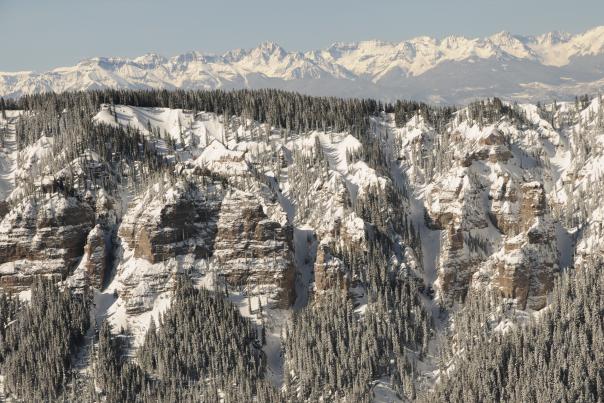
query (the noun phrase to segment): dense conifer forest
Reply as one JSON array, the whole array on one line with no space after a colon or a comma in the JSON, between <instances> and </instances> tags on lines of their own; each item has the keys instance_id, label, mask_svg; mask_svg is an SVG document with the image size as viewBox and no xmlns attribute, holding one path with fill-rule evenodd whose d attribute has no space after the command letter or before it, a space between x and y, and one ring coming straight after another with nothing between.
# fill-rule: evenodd
<instances>
[{"instance_id":1,"label":"dense conifer forest","mask_svg":"<svg viewBox=\"0 0 604 403\"><path fill-rule=\"evenodd\" d=\"M487 331L492 319L488 308L498 304L483 295L454 319L457 330L454 335L459 350L468 352L458 362L458 367L436 387L435 397L442 401L487 402L512 401L540 401L544 400L594 402L600 401L604 395L604 301L600 291L604 285L604 275L601 258L596 258L560 277L551 295L551 303L539 318L520 328L514 328L504 333L494 333ZM503 303L498 311L500 315L505 315L508 309Z\"/></svg>"}]
</instances>

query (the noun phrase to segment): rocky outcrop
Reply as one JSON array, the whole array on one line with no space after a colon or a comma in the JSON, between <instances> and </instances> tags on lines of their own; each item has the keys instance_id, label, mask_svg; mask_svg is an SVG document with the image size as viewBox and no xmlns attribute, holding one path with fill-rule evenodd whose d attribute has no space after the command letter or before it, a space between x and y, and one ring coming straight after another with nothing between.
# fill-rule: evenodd
<instances>
[{"instance_id":1,"label":"rocky outcrop","mask_svg":"<svg viewBox=\"0 0 604 403\"><path fill-rule=\"evenodd\" d=\"M351 281L349 271L344 262L333 254L329 246L323 242L317 247L317 254L314 266L315 282L315 288L317 293L319 294L325 291L339 287L344 290L347 290Z\"/></svg>"},{"instance_id":2,"label":"rocky outcrop","mask_svg":"<svg viewBox=\"0 0 604 403\"><path fill-rule=\"evenodd\" d=\"M122 251L116 271L119 295L124 302L128 314L139 314L152 308L155 298L161 293L171 289L171 281L175 273L190 269L197 260L209 258L212 254L217 228L217 220L224 191L222 185L203 178L198 182L180 181L173 185L158 182L131 203L118 230L118 237L122 244Z\"/></svg>"},{"instance_id":3,"label":"rocky outcrop","mask_svg":"<svg viewBox=\"0 0 604 403\"><path fill-rule=\"evenodd\" d=\"M36 275L43 275L61 279L71 273L84 253L84 248L89 231L93 228L95 221L94 209L86 202L73 197L67 197L61 194L48 194L41 199L27 198L5 215L0 225L0 285L5 288L20 288L29 286Z\"/></svg>"},{"instance_id":4,"label":"rocky outcrop","mask_svg":"<svg viewBox=\"0 0 604 403\"><path fill-rule=\"evenodd\" d=\"M545 307L547 294L553 287L555 276L558 270L557 263L557 254L550 243L533 243L514 240L512 245L506 243L506 253L496 256L493 262L493 267L495 274L493 283L503 297L516 299L516 305L522 309L527 308L537 310Z\"/></svg>"},{"instance_id":5,"label":"rocky outcrop","mask_svg":"<svg viewBox=\"0 0 604 403\"><path fill-rule=\"evenodd\" d=\"M295 296L293 290L294 272L293 257L293 231L291 225L282 225L266 216L262 205L254 194L235 190L226 194L221 206L213 256L221 275L230 286L241 287L248 293L268 292L284 307L292 303Z\"/></svg>"},{"instance_id":6,"label":"rocky outcrop","mask_svg":"<svg viewBox=\"0 0 604 403\"><path fill-rule=\"evenodd\" d=\"M130 207L118 231L124 250L117 272L120 298L124 300L128 314L138 314L151 309L157 295L171 289L172 280L177 272L191 271L208 276L210 271L216 274L217 281L229 287L246 293L267 295L283 307L288 306L294 299L293 285L294 275L292 237L292 228L267 216L260 197L254 193L241 191L204 177L195 182L182 181L162 190L163 185L156 185L135 201Z\"/></svg>"},{"instance_id":7,"label":"rocky outcrop","mask_svg":"<svg viewBox=\"0 0 604 403\"><path fill-rule=\"evenodd\" d=\"M463 132L456 132L450 137L455 155L460 156L458 163L429 186L426 195L426 223L429 228L441 230L440 248L437 265L438 275L436 284L439 297L446 305L464 299L470 287L481 285L495 290L502 296L515 299L519 307L537 309L544 307L545 295L552 287L555 274L558 269L558 252L556 246L555 232L547 212L545 189L541 181L526 181L529 176L542 177L539 164L531 164L524 175L519 175L518 165L526 155L514 156L508 139L509 135L493 126L483 129L462 125Z\"/></svg>"},{"instance_id":8,"label":"rocky outcrop","mask_svg":"<svg viewBox=\"0 0 604 403\"><path fill-rule=\"evenodd\" d=\"M97 224L88 235L84 249L83 264L85 273L90 285L97 289L101 289L106 275L109 268L109 261L111 250L111 246L109 242L109 235L101 226Z\"/></svg>"},{"instance_id":9,"label":"rocky outcrop","mask_svg":"<svg viewBox=\"0 0 604 403\"><path fill-rule=\"evenodd\" d=\"M495 128L493 128L486 133L482 135L479 141L479 145L490 146L502 146L507 144L507 140L505 135L499 130Z\"/></svg>"},{"instance_id":10,"label":"rocky outcrop","mask_svg":"<svg viewBox=\"0 0 604 403\"><path fill-rule=\"evenodd\" d=\"M492 200L491 205L491 217L494 224L504 235L513 236L526 231L531 227L534 218L544 216L546 208L545 192L543 186L540 182L530 182L519 185L507 175L499 177L493 185L489 196Z\"/></svg>"},{"instance_id":11,"label":"rocky outcrop","mask_svg":"<svg viewBox=\"0 0 604 403\"><path fill-rule=\"evenodd\" d=\"M520 223L519 216L521 203L519 199L522 195L521 190L515 181L510 178L509 174L498 176L496 181L492 184L489 195L491 202L491 208L490 217L492 222L503 234L511 236L518 234L520 231Z\"/></svg>"},{"instance_id":12,"label":"rocky outcrop","mask_svg":"<svg viewBox=\"0 0 604 403\"><path fill-rule=\"evenodd\" d=\"M222 196L222 187L212 184L202 188L193 184L181 185L167 191L159 185L155 185L152 189L134 203L124 217L118 233L120 237L133 252L135 257L143 259L152 264L162 262L179 255L192 254L197 258L208 258L212 252L214 239L217 228L216 223Z\"/></svg>"},{"instance_id":13,"label":"rocky outcrop","mask_svg":"<svg viewBox=\"0 0 604 403\"><path fill-rule=\"evenodd\" d=\"M546 213L545 191L540 183L536 182L522 184L521 189L522 197L516 220L508 229L511 234L505 241L503 252L495 255L486 265L493 265L494 275L494 284L502 296L516 299L518 306L522 308L539 309L545 306L547 292L552 289L555 277L558 270L558 253L556 245L555 231L553 223ZM515 235L512 230L520 234Z\"/></svg>"},{"instance_id":14,"label":"rocky outcrop","mask_svg":"<svg viewBox=\"0 0 604 403\"><path fill-rule=\"evenodd\" d=\"M465 151L460 162L461 166L466 167L470 167L474 161L482 161L492 163L505 163L513 157L511 150L510 150L507 137L500 131L494 128L492 128L481 134L479 139L468 148L461 146L459 148ZM457 132L452 137L452 141L462 144L467 141L461 133Z\"/></svg>"},{"instance_id":15,"label":"rocky outcrop","mask_svg":"<svg viewBox=\"0 0 604 403\"><path fill-rule=\"evenodd\" d=\"M476 283L495 289L502 297L515 299L517 306L523 309L540 309L545 305L547 292L551 290L558 270L558 254L554 226L546 211L545 192L542 185L537 182L525 183L517 187L507 178L502 183L502 187L486 214L491 217L503 236L501 243L493 237L494 231L482 226L467 227L461 224L471 222L449 211L448 215L439 215L433 210L428 210L428 218L438 225L445 224L441 239L437 284L440 296L445 301L450 303L464 298L468 290ZM479 210L473 210L478 216L486 213ZM458 212L463 216L463 208ZM474 220L475 225L481 220Z\"/></svg>"},{"instance_id":16,"label":"rocky outcrop","mask_svg":"<svg viewBox=\"0 0 604 403\"><path fill-rule=\"evenodd\" d=\"M441 298L448 302L456 301L464 298L471 283L471 279L479 263L486 259L486 251L482 241L483 237L487 236L489 229L488 215L483 204L482 186L478 179L470 175L466 169L462 168L432 186L427 196L426 217L426 223L429 228L442 230L440 242L440 253L437 266L438 274L437 284Z\"/></svg>"}]
</instances>

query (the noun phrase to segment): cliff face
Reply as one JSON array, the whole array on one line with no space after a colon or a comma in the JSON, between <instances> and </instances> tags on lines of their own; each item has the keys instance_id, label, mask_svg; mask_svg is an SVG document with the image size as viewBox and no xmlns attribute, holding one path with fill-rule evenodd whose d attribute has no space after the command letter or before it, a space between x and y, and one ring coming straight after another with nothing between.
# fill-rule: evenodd
<instances>
[{"instance_id":1,"label":"cliff face","mask_svg":"<svg viewBox=\"0 0 604 403\"><path fill-rule=\"evenodd\" d=\"M292 227L288 225L283 225L269 218L265 213L262 205L256 196L250 193L235 190L228 193L223 200L219 214L213 256L222 276L230 286L240 287L251 293L256 293L262 290L273 289L272 293L282 307L286 307L293 302L294 295L293 286L295 272L293 262L293 234Z\"/></svg>"},{"instance_id":2,"label":"cliff face","mask_svg":"<svg viewBox=\"0 0 604 403\"><path fill-rule=\"evenodd\" d=\"M189 270L204 275L212 272L221 284L253 295L260 293L271 296L283 307L288 306L294 298L293 285L294 271L291 227L284 226L268 217L257 195L239 190L204 177L199 182L180 181L163 189L163 185L155 185L132 203L120 226L118 234L122 243L123 251L117 270L120 297L124 300L128 312L135 314L151 309L156 297L171 288L174 274Z\"/></svg>"},{"instance_id":3,"label":"cliff face","mask_svg":"<svg viewBox=\"0 0 604 403\"><path fill-rule=\"evenodd\" d=\"M520 189L522 197L515 221L509 221L508 232L504 240L503 248L489 259L481 270L491 273L493 286L503 297L516 299L517 303L520 308L540 309L545 306L547 292L552 289L555 276L558 271L559 252L557 248L554 224L546 211L545 192L542 185L538 182L524 183Z\"/></svg>"},{"instance_id":4,"label":"cliff face","mask_svg":"<svg viewBox=\"0 0 604 403\"><path fill-rule=\"evenodd\" d=\"M84 266L84 274L89 280L89 285L100 290L103 286L105 278L109 270L111 247L109 236L102 226L98 224L89 232L86 240L86 244L84 248L84 255L80 264Z\"/></svg>"},{"instance_id":5,"label":"cliff face","mask_svg":"<svg viewBox=\"0 0 604 403\"><path fill-rule=\"evenodd\" d=\"M551 186L548 175L540 164L512 144L520 134L505 121L501 124L481 129L464 123L460 124L447 140L450 160L442 163L448 169L436 173L435 181L426 185L426 225L432 229L441 231L436 287L440 299L447 304L464 299L473 286L492 288L505 298L513 298L519 308L541 309L545 303L545 296L552 287L559 265L555 228L548 207L544 184ZM425 138L419 137L425 147L430 146ZM538 182L531 178L542 178Z\"/></svg>"},{"instance_id":6,"label":"cliff face","mask_svg":"<svg viewBox=\"0 0 604 403\"><path fill-rule=\"evenodd\" d=\"M324 291L336 288L347 290L351 284L349 269L341 259L333 255L328 245L323 243L318 246L316 259L314 264L315 282L315 289L319 295Z\"/></svg>"},{"instance_id":7,"label":"cliff face","mask_svg":"<svg viewBox=\"0 0 604 403\"><path fill-rule=\"evenodd\" d=\"M535 106L515 106L515 115L484 118L472 115L470 106L443 118L438 131L421 111L398 128L392 114L368 117L370 139L345 133L313 131L297 134L234 116L225 128L223 116L164 108L117 107L117 120L105 106L94 119L94 124L137 127L160 157L170 162L162 181L155 172L135 187L128 176L130 162L110 163L91 151L70 154L71 161L52 162L62 155L54 137L45 135L16 153L20 163L6 188L12 191L0 205L0 283L8 288L25 289L35 273L72 279L74 286L91 285L101 290L110 284L129 313L138 314L151 310L161 294L170 291L174 274L190 271L201 285L224 287L244 295L267 297L282 307L291 305L298 291L315 290L317 295L340 284L345 290L360 284L352 266L365 258L376 238L390 247L389 269L404 268L437 292L435 297L446 305L465 298L474 287L482 287L514 300L519 308L540 309L560 267L569 267L575 259L586 259L602 250L602 213L598 205L602 154L595 102L576 116L583 123L571 124L567 104L545 122ZM171 142L148 131L148 121L161 122ZM568 129L557 130L549 122L564 121ZM310 238L306 243L294 237L297 233Z\"/></svg>"},{"instance_id":8,"label":"cliff face","mask_svg":"<svg viewBox=\"0 0 604 403\"><path fill-rule=\"evenodd\" d=\"M86 202L73 197L68 197L58 194L48 194L42 196L41 200L30 198L25 199L4 216L0 225L0 282L3 287L21 289L30 285L35 275L44 275L63 280L74 269L84 252L87 236L96 221L93 208Z\"/></svg>"},{"instance_id":9,"label":"cliff face","mask_svg":"<svg viewBox=\"0 0 604 403\"><path fill-rule=\"evenodd\" d=\"M132 250L136 258L144 259L152 264L162 262L177 255L192 254L197 258L208 257L212 252L216 228L217 213L219 212L223 189L212 185L200 188L194 185L182 185L176 188L163 189L156 185L141 198L135 201L123 219L119 229L118 234L128 248Z\"/></svg>"}]
</instances>

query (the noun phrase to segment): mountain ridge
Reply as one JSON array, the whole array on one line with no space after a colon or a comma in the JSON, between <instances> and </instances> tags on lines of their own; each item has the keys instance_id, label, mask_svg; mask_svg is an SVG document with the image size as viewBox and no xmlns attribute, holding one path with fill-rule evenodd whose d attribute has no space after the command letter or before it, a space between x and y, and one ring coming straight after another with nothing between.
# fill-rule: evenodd
<instances>
[{"instance_id":1,"label":"mountain ridge","mask_svg":"<svg viewBox=\"0 0 604 403\"><path fill-rule=\"evenodd\" d=\"M604 77L604 25L573 35L555 31L535 36L514 35L503 31L484 38L469 38L462 36L447 36L441 39L422 36L399 42L372 40L348 43L336 42L326 48L302 52L288 51L275 42L266 41L251 49L234 49L221 54L193 51L167 58L156 53L148 53L138 57L95 57L83 60L73 66L60 67L41 73L29 71L13 72L0 72L0 96L12 97L41 92L58 92L106 88L146 89L150 88L187 89L277 88L302 92L312 95L329 95L345 97L370 97L388 100L410 98L441 103L464 103L488 95L514 100L531 101L552 99L567 99L580 94L579 89L595 93L603 87L599 81ZM442 75L449 77L446 83L437 83ZM527 86L533 89L528 93L524 90Z\"/></svg>"}]
</instances>

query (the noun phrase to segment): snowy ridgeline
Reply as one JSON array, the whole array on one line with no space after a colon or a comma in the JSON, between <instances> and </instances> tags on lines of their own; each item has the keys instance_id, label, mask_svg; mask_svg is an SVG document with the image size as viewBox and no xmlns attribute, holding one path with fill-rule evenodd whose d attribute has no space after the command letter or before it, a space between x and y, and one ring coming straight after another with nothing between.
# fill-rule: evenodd
<instances>
[{"instance_id":1,"label":"snowy ridgeline","mask_svg":"<svg viewBox=\"0 0 604 403\"><path fill-rule=\"evenodd\" d=\"M568 98L586 93L595 93L602 88L603 74L600 63L604 48L604 27L596 27L584 33L573 35L555 32L533 37L525 37L503 32L484 38L470 38L451 36L440 39L420 37L398 43L367 41L355 43L336 43L326 49L304 52L289 52L274 43L268 42L249 50L238 49L219 55L192 52L168 58L152 53L134 59L116 58L94 58L82 61L76 66L58 68L46 73L23 72L13 73L0 73L0 95L10 97L39 92L57 92L105 88L121 88L142 89L277 88L317 95L368 97L393 100L408 97L432 102L460 104L481 97L498 96L525 101Z\"/></svg>"}]
</instances>

